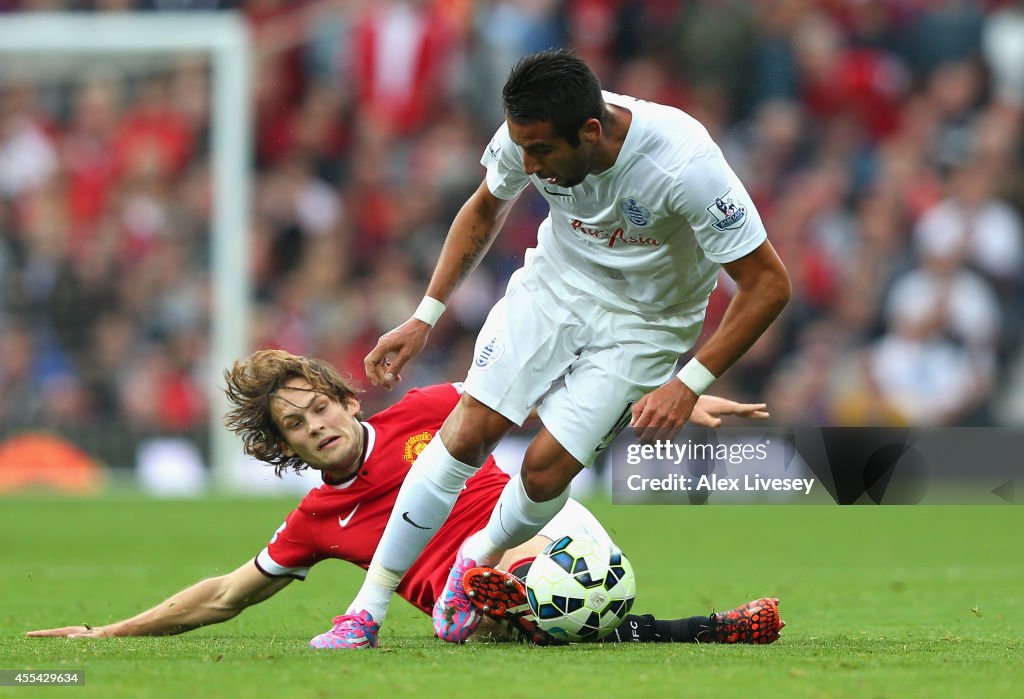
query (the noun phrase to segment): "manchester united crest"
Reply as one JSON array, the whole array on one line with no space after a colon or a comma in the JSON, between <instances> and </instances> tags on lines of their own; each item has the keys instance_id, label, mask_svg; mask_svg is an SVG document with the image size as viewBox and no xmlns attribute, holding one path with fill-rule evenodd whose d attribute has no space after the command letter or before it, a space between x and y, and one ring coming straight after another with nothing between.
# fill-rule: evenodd
<instances>
[{"instance_id":1,"label":"manchester united crest","mask_svg":"<svg viewBox=\"0 0 1024 699\"><path fill-rule=\"evenodd\" d=\"M403 459L412 465L416 459L432 438L432 433L425 431L411 436L407 440L404 447Z\"/></svg>"}]
</instances>

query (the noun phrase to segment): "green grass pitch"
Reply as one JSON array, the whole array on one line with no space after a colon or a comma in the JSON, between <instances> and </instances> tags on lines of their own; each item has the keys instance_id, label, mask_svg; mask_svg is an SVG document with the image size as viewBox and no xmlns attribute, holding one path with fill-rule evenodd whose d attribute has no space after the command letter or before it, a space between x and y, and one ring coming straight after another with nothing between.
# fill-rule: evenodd
<instances>
[{"instance_id":1,"label":"green grass pitch","mask_svg":"<svg viewBox=\"0 0 1024 699\"><path fill-rule=\"evenodd\" d=\"M627 697L1016 697L1024 681L1024 507L882 507L790 506L630 507L596 503L592 507L633 562L639 578L636 611L672 617L703 613L765 595L779 595L788 625L779 643L765 647L701 645L581 645L555 649L483 644L454 647L431 638L429 620L402 601L394 603L377 652L312 653L305 646L351 598L362 572L338 561L319 564L306 583L293 583L276 597L229 622L177 637L82 640L24 638L25 630L71 624L103 624L147 608L199 578L227 572L257 553L295 501L245 500L154 501L128 496L89 501L24 499L0 500L0 600L0 669L86 671L86 687L0 688L0 695L83 697L287 697L382 696Z\"/></svg>"}]
</instances>

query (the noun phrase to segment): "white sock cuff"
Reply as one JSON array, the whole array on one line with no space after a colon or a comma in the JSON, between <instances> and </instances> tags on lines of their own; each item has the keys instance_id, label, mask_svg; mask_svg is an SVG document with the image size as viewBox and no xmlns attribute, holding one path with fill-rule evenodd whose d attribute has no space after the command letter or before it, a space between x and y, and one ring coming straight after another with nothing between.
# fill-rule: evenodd
<instances>
[{"instance_id":1,"label":"white sock cuff","mask_svg":"<svg viewBox=\"0 0 1024 699\"><path fill-rule=\"evenodd\" d=\"M526 491L521 475L512 477L516 484L513 490L514 497L523 514L531 520L541 520L546 521L563 507L569 497L569 487L565 488L561 494L550 500L541 502L536 502L530 499Z\"/></svg>"},{"instance_id":2,"label":"white sock cuff","mask_svg":"<svg viewBox=\"0 0 1024 699\"><path fill-rule=\"evenodd\" d=\"M435 484L444 492L453 493L458 493L469 479L478 469L454 458L448 451L443 443L439 434L434 436L416 459L412 471Z\"/></svg>"},{"instance_id":3,"label":"white sock cuff","mask_svg":"<svg viewBox=\"0 0 1024 699\"><path fill-rule=\"evenodd\" d=\"M402 576L384 568L375 560L370 563L363 584L352 603L347 609L346 614L357 614L362 610L368 611L376 623L383 623L386 617L390 599L400 583Z\"/></svg>"},{"instance_id":4,"label":"white sock cuff","mask_svg":"<svg viewBox=\"0 0 1024 699\"><path fill-rule=\"evenodd\" d=\"M386 569L374 560L371 560L367 573L366 579L373 584L390 591L395 591L401 582L402 575Z\"/></svg>"}]
</instances>

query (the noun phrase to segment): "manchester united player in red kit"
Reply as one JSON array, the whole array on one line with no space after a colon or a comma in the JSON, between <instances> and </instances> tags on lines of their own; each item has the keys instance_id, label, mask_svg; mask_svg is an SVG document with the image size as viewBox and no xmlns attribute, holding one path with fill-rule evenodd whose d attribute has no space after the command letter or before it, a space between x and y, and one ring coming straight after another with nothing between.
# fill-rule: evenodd
<instances>
[{"instance_id":1,"label":"manchester united player in red kit","mask_svg":"<svg viewBox=\"0 0 1024 699\"><path fill-rule=\"evenodd\" d=\"M287 469L318 469L324 484L310 491L258 555L231 573L198 582L151 609L133 617L104 626L74 626L29 632L30 636L84 637L170 635L233 618L245 608L268 598L296 579L302 580L314 564L329 557L349 561L365 569L369 565L408 469L460 398L460 386L448 383L412 390L393 407L360 421L357 394L328 363L276 350L262 350L235 364L226 375L228 396L233 405L225 424L243 438L246 452L275 467L278 475ZM403 578L398 594L428 615L443 588L460 542L483 525L509 478L490 458L460 494L452 514ZM769 636L744 633L744 612L750 605L725 613L663 622L647 615L629 617L631 633L605 640L736 641L765 642L777 638L781 627L774 601L759 600L762 613L770 613L774 619ZM539 552L553 537L576 531L607 537L602 527L582 505L571 500L549 529L526 544L507 553L499 568ZM707 396L697 419L716 426L718 415L737 414L762 418L764 405L744 405ZM494 635L498 629L494 625L481 627L480 633Z\"/></svg>"}]
</instances>

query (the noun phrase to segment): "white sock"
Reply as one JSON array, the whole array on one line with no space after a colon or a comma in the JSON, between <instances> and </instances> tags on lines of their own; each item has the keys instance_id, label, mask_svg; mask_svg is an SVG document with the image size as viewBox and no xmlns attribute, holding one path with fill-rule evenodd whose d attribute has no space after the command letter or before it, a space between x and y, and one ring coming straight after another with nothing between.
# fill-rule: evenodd
<instances>
[{"instance_id":1,"label":"white sock","mask_svg":"<svg viewBox=\"0 0 1024 699\"><path fill-rule=\"evenodd\" d=\"M369 565L364 581L355 598L345 614L355 614L362 610L367 610L378 624L383 623L391 596L400 584L402 574L384 569L374 558Z\"/></svg>"},{"instance_id":2,"label":"white sock","mask_svg":"<svg viewBox=\"0 0 1024 699\"><path fill-rule=\"evenodd\" d=\"M401 488L380 542L374 554L363 584L349 608L348 614L366 609L378 623L383 622L391 596L406 572L450 514L456 500L466 481L477 469L452 457L443 444L439 435L435 435L416 460Z\"/></svg>"},{"instance_id":3,"label":"white sock","mask_svg":"<svg viewBox=\"0 0 1024 699\"><path fill-rule=\"evenodd\" d=\"M483 566L493 566L506 550L522 544L534 537L562 509L569 497L569 487L565 488L561 494L550 500L542 502L533 502L526 493L521 476L515 474L503 490L485 528L467 538L463 548L463 554Z\"/></svg>"}]
</instances>

